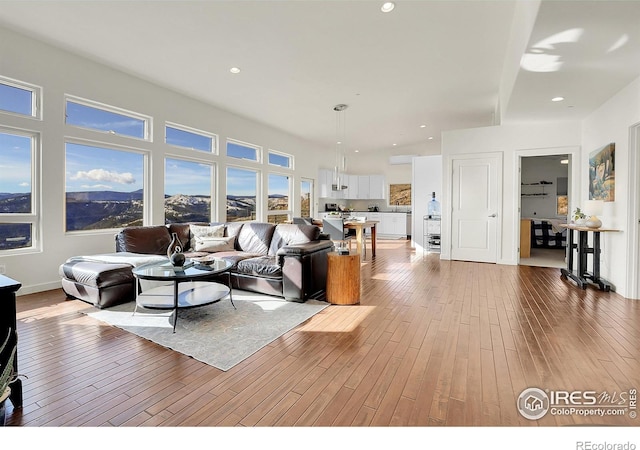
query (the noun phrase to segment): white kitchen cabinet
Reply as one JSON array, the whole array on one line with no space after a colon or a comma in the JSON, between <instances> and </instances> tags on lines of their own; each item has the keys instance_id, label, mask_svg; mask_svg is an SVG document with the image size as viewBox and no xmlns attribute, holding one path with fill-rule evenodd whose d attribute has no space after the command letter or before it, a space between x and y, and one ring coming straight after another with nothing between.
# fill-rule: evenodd
<instances>
[{"instance_id":1,"label":"white kitchen cabinet","mask_svg":"<svg viewBox=\"0 0 640 450\"><path fill-rule=\"evenodd\" d=\"M382 213L378 212L365 212L367 213L362 213L362 215L366 216L367 220L377 221L380 222ZM376 229L379 231L379 228ZM379 225L378 223L377 228Z\"/></svg>"},{"instance_id":2,"label":"white kitchen cabinet","mask_svg":"<svg viewBox=\"0 0 640 450\"><path fill-rule=\"evenodd\" d=\"M378 234L395 237L407 236L406 217L406 213L382 212L381 215L380 223L378 227Z\"/></svg>"},{"instance_id":3,"label":"white kitchen cabinet","mask_svg":"<svg viewBox=\"0 0 640 450\"><path fill-rule=\"evenodd\" d=\"M329 169L319 169L318 179L320 191L319 192L319 197L324 198L339 199L343 198L343 191L335 191L332 189L333 181L333 170Z\"/></svg>"},{"instance_id":4,"label":"white kitchen cabinet","mask_svg":"<svg viewBox=\"0 0 640 450\"><path fill-rule=\"evenodd\" d=\"M385 179L384 175L369 175L369 189L367 198L372 199L386 199L386 186Z\"/></svg>"},{"instance_id":5,"label":"white kitchen cabinet","mask_svg":"<svg viewBox=\"0 0 640 450\"><path fill-rule=\"evenodd\" d=\"M358 175L345 175L346 184L348 188L344 193L344 199L358 199L359 185L358 179Z\"/></svg>"},{"instance_id":6,"label":"white kitchen cabinet","mask_svg":"<svg viewBox=\"0 0 640 450\"><path fill-rule=\"evenodd\" d=\"M371 197L369 196L370 184L369 175L357 175L358 181L358 199L370 199Z\"/></svg>"},{"instance_id":7,"label":"white kitchen cabinet","mask_svg":"<svg viewBox=\"0 0 640 450\"><path fill-rule=\"evenodd\" d=\"M331 186L327 184L327 178L326 169L319 169L318 174L318 186L319 192L318 190L319 197L324 198L330 198Z\"/></svg>"}]
</instances>

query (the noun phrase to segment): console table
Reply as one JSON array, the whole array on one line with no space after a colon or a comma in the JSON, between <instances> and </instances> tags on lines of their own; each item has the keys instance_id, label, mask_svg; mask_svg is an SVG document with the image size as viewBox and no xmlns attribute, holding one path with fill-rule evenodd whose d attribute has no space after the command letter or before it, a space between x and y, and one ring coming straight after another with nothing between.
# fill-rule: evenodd
<instances>
[{"instance_id":1,"label":"console table","mask_svg":"<svg viewBox=\"0 0 640 450\"><path fill-rule=\"evenodd\" d=\"M563 279L570 278L575 281L580 288L585 289L590 281L598 285L601 290L610 291L612 286L610 283L600 277L600 234L604 232L617 232L621 230L602 228L592 228L570 224L561 224L560 227L568 229L567 258L567 269L561 269L561 276ZM587 267L587 257L589 253L593 255L592 262L593 268L592 272L588 272ZM574 265L573 249L577 249L577 271L573 271ZM588 247L588 234L593 232L593 247ZM578 238L577 243L574 239L574 232L578 232Z\"/></svg>"},{"instance_id":2,"label":"console table","mask_svg":"<svg viewBox=\"0 0 640 450\"><path fill-rule=\"evenodd\" d=\"M10 352L17 343L16 318L16 291L21 288L21 283L3 275L0 275L0 334L3 339L11 329L11 335L6 349L4 354L0 355L0 366L4 367L5 362L10 358ZM11 389L10 400L15 408L21 407L23 402L22 383L21 379L17 379L9 385ZM14 372L18 374L18 356L16 352L14 360Z\"/></svg>"}]
</instances>

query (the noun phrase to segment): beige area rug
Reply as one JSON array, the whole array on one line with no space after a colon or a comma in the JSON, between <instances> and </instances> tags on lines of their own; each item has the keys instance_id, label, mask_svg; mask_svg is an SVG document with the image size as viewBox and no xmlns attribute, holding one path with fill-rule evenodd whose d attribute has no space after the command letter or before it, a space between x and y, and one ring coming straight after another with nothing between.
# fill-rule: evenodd
<instances>
[{"instance_id":1,"label":"beige area rug","mask_svg":"<svg viewBox=\"0 0 640 450\"><path fill-rule=\"evenodd\" d=\"M310 300L304 303L287 302L283 299L234 289L233 298L237 310L231 304L228 298L207 306L178 310L177 332L173 333L173 311L152 310L138 308L134 316L134 302L129 303L102 310L94 308L83 311L87 315L194 358L224 371L228 370L273 341L329 306L326 302Z\"/></svg>"}]
</instances>

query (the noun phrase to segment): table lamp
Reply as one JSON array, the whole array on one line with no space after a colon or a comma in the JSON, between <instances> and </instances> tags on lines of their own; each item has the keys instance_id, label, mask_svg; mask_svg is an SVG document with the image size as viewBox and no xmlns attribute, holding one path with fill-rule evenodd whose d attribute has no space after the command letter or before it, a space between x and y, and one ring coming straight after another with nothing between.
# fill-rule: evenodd
<instances>
[{"instance_id":1,"label":"table lamp","mask_svg":"<svg viewBox=\"0 0 640 450\"><path fill-rule=\"evenodd\" d=\"M583 209L584 212L588 217L585 223L585 226L591 228L601 228L602 224L601 220L596 216L602 215L604 202L601 200L588 200L584 202Z\"/></svg>"}]
</instances>

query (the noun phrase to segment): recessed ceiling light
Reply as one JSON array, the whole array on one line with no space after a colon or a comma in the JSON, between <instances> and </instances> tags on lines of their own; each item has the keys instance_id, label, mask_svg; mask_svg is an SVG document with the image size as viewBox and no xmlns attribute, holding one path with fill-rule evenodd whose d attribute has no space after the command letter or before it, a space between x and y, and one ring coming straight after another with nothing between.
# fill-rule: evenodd
<instances>
[{"instance_id":1,"label":"recessed ceiling light","mask_svg":"<svg viewBox=\"0 0 640 450\"><path fill-rule=\"evenodd\" d=\"M353 151L357 153L360 151L357 149L355 150Z\"/></svg>"},{"instance_id":2,"label":"recessed ceiling light","mask_svg":"<svg viewBox=\"0 0 640 450\"><path fill-rule=\"evenodd\" d=\"M240 73L240 69L237 67L232 67L230 70L231 73L236 74Z\"/></svg>"},{"instance_id":3,"label":"recessed ceiling light","mask_svg":"<svg viewBox=\"0 0 640 450\"><path fill-rule=\"evenodd\" d=\"M433 136L431 136L427 138L429 139L427 140L433 140Z\"/></svg>"},{"instance_id":4,"label":"recessed ceiling light","mask_svg":"<svg viewBox=\"0 0 640 450\"><path fill-rule=\"evenodd\" d=\"M395 143L391 144L394 146L397 146L397 144Z\"/></svg>"},{"instance_id":5,"label":"recessed ceiling light","mask_svg":"<svg viewBox=\"0 0 640 450\"><path fill-rule=\"evenodd\" d=\"M382 12L387 13L392 11L395 7L395 3L393 2L386 2L382 5L381 10Z\"/></svg>"},{"instance_id":6,"label":"recessed ceiling light","mask_svg":"<svg viewBox=\"0 0 640 450\"><path fill-rule=\"evenodd\" d=\"M426 126L427 125L424 124L420 125L420 128L426 128Z\"/></svg>"},{"instance_id":7,"label":"recessed ceiling light","mask_svg":"<svg viewBox=\"0 0 640 450\"><path fill-rule=\"evenodd\" d=\"M564 97L560 96L556 97L555 97L550 100L553 102L559 102L564 100Z\"/></svg>"}]
</instances>

